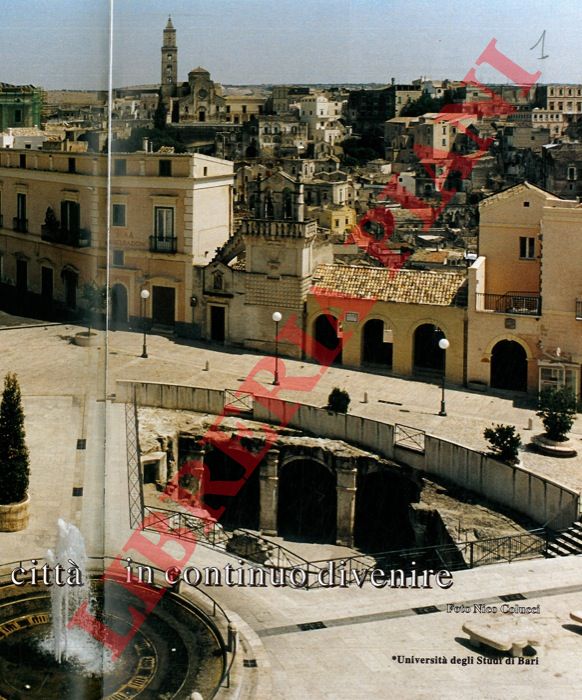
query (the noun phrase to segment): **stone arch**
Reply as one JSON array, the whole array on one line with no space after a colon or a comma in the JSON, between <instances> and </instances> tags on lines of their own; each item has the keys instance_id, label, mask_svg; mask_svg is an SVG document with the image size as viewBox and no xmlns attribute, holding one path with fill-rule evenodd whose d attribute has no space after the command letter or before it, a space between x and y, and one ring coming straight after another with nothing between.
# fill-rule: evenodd
<instances>
[{"instance_id":1,"label":"stone arch","mask_svg":"<svg viewBox=\"0 0 582 700\"><path fill-rule=\"evenodd\" d=\"M490 387L515 391L527 391L528 357L528 352L524 343L512 338L504 338L497 341L491 349L490 360Z\"/></svg>"},{"instance_id":2,"label":"stone arch","mask_svg":"<svg viewBox=\"0 0 582 700\"><path fill-rule=\"evenodd\" d=\"M412 346L412 360L413 372L416 374L433 374L442 375L445 370L445 352L437 345L440 339L447 336L446 328L444 329L432 319L425 319L416 323L411 330Z\"/></svg>"},{"instance_id":3,"label":"stone arch","mask_svg":"<svg viewBox=\"0 0 582 700\"><path fill-rule=\"evenodd\" d=\"M341 336L341 325L337 317L328 312L323 312L315 317L313 321L313 337L317 347L318 345L330 351L333 355L332 364L342 364L342 351L343 339Z\"/></svg>"},{"instance_id":4,"label":"stone arch","mask_svg":"<svg viewBox=\"0 0 582 700\"><path fill-rule=\"evenodd\" d=\"M205 485L205 489L214 481L239 483L244 478L245 484L231 496L214 495L208 494L204 496L205 503L215 509L225 508L220 519L221 524L227 528L244 527L255 530L259 530L260 494L260 469L256 468L251 471L245 479L245 469L238 461L217 446L209 446L204 454L205 479L209 479Z\"/></svg>"},{"instance_id":5,"label":"stone arch","mask_svg":"<svg viewBox=\"0 0 582 700\"><path fill-rule=\"evenodd\" d=\"M335 472L320 460L315 459L309 455L298 455L284 461L279 470L277 520L277 530L280 535L290 538L298 538L309 541L335 544L336 538L337 500Z\"/></svg>"},{"instance_id":6,"label":"stone arch","mask_svg":"<svg viewBox=\"0 0 582 700\"><path fill-rule=\"evenodd\" d=\"M363 326L361 334L361 359L362 363L376 366L387 369L392 369L393 357L393 342L384 342L384 332L385 328L392 328L390 322L383 318L372 317L366 320Z\"/></svg>"},{"instance_id":7,"label":"stone arch","mask_svg":"<svg viewBox=\"0 0 582 700\"><path fill-rule=\"evenodd\" d=\"M365 468L360 468L357 473L354 530L354 545L364 551L378 552L414 546L415 538L409 515L410 502L418 501L418 488L410 480L385 468L369 466Z\"/></svg>"}]
</instances>

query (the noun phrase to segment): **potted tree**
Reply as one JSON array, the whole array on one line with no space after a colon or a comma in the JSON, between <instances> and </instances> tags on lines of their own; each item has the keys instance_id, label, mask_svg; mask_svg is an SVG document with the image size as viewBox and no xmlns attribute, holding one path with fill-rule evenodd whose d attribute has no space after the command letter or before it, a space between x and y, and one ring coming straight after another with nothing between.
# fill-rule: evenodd
<instances>
[{"instance_id":1,"label":"potted tree","mask_svg":"<svg viewBox=\"0 0 582 700\"><path fill-rule=\"evenodd\" d=\"M540 393L539 402L539 409L535 415L541 418L545 433L533 437L532 442L538 450L544 454L560 457L568 457L577 455L572 443L568 439L568 434L572 427L576 413L576 397L572 390L566 387L546 388Z\"/></svg>"},{"instance_id":2,"label":"potted tree","mask_svg":"<svg viewBox=\"0 0 582 700\"><path fill-rule=\"evenodd\" d=\"M16 375L10 373L5 376L3 393L0 405L0 531L18 531L27 527L29 519L29 499L28 495L29 477L29 461L28 452L25 441L24 415L21 403L21 394Z\"/></svg>"},{"instance_id":3,"label":"potted tree","mask_svg":"<svg viewBox=\"0 0 582 700\"><path fill-rule=\"evenodd\" d=\"M97 344L98 340L98 334L92 330L92 326L93 320L96 314L103 311L105 307L107 294L107 289L105 285L97 285L95 281L90 281L83 285L80 296L86 313L87 322L87 330L76 334L74 340L75 344L82 346L91 346Z\"/></svg>"}]
</instances>

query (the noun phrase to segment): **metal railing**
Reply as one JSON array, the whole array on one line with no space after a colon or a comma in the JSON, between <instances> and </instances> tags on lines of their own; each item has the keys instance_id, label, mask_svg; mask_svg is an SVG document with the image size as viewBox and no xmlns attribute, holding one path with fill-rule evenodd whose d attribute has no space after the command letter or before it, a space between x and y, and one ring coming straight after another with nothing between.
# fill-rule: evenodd
<instances>
[{"instance_id":1,"label":"metal railing","mask_svg":"<svg viewBox=\"0 0 582 700\"><path fill-rule=\"evenodd\" d=\"M172 254L177 252L177 237L163 238L159 238L153 234L149 239L150 252L157 252L172 253Z\"/></svg>"},{"instance_id":2,"label":"metal railing","mask_svg":"<svg viewBox=\"0 0 582 700\"><path fill-rule=\"evenodd\" d=\"M126 440L126 452L127 458L129 507L130 527L133 529L141 526L144 516L143 479L140 457L141 453L139 445L139 434L137 410L137 405L135 401L135 387L134 389L134 402L125 404Z\"/></svg>"},{"instance_id":3,"label":"metal railing","mask_svg":"<svg viewBox=\"0 0 582 700\"><path fill-rule=\"evenodd\" d=\"M424 454L425 448L425 431L401 424L396 423L394 426L394 447L401 447L419 452Z\"/></svg>"},{"instance_id":4,"label":"metal railing","mask_svg":"<svg viewBox=\"0 0 582 700\"><path fill-rule=\"evenodd\" d=\"M477 293L477 311L493 311L498 313L526 315L541 315L541 295L535 293L523 292L515 292L511 291L504 294L497 294Z\"/></svg>"},{"instance_id":5,"label":"metal railing","mask_svg":"<svg viewBox=\"0 0 582 700\"><path fill-rule=\"evenodd\" d=\"M14 216L13 221L13 230L17 232L28 233L28 219L19 218Z\"/></svg>"},{"instance_id":6,"label":"metal railing","mask_svg":"<svg viewBox=\"0 0 582 700\"><path fill-rule=\"evenodd\" d=\"M253 393L236 390L224 389L224 413L253 413L253 408L254 397Z\"/></svg>"},{"instance_id":7,"label":"metal railing","mask_svg":"<svg viewBox=\"0 0 582 700\"><path fill-rule=\"evenodd\" d=\"M61 227L53 226L41 225L41 240L54 243L66 245L78 248L89 247L91 244L91 234L90 230L81 228L68 230Z\"/></svg>"}]
</instances>

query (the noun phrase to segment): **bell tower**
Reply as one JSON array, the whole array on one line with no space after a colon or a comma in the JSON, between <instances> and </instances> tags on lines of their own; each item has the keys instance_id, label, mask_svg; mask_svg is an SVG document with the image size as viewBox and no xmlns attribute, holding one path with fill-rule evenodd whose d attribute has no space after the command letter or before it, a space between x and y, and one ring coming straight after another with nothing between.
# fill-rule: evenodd
<instances>
[{"instance_id":1,"label":"bell tower","mask_svg":"<svg viewBox=\"0 0 582 700\"><path fill-rule=\"evenodd\" d=\"M177 87L178 70L177 59L176 31L172 23L171 17L169 17L167 24L163 32L163 44L161 50L161 82L162 94L169 97L174 95Z\"/></svg>"}]
</instances>

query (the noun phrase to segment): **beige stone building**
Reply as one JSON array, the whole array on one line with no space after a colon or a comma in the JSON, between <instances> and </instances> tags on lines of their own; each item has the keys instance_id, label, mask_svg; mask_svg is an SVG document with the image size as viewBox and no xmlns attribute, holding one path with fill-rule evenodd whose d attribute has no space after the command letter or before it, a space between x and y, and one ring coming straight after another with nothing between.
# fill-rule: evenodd
<instances>
[{"instance_id":1,"label":"beige stone building","mask_svg":"<svg viewBox=\"0 0 582 700\"><path fill-rule=\"evenodd\" d=\"M139 153L115 154L113 158L109 236L110 283L113 320L121 323L141 317L140 290L151 291L144 313L153 323L189 335L192 329L192 267L211 260L215 250L229 238L232 226L231 206L233 181L233 163L201 155ZM108 234L107 191L107 156L89 153L76 154L9 150L0 153L0 271L4 295L13 296L22 309L42 308L47 313L55 306L72 310L80 306L80 290L85 282L105 284Z\"/></svg>"},{"instance_id":2,"label":"beige stone building","mask_svg":"<svg viewBox=\"0 0 582 700\"><path fill-rule=\"evenodd\" d=\"M195 268L194 286L196 299L194 318L198 337L215 342L241 346L271 353L274 347L275 325L271 316L277 311L282 314L282 324L290 322L303 329L305 303L314 268L321 263L332 262L333 248L326 236L319 233L316 220L305 218L303 184L289 178L288 201L274 203L274 208L264 208L261 203L269 194L263 189L258 207L262 215L253 219L244 220L234 236L225 243L208 266ZM281 340L279 347L281 353L294 357L301 357L305 349L302 344ZM290 209L281 211L286 205Z\"/></svg>"},{"instance_id":3,"label":"beige stone building","mask_svg":"<svg viewBox=\"0 0 582 700\"><path fill-rule=\"evenodd\" d=\"M569 386L580 396L582 353L580 326L582 322L582 281L577 253L582 250L582 206L575 201L563 200L525 182L495 195L483 201L480 206L479 258L469 270L468 341L468 381L496 388L537 392L545 386Z\"/></svg>"},{"instance_id":4,"label":"beige stone building","mask_svg":"<svg viewBox=\"0 0 582 700\"><path fill-rule=\"evenodd\" d=\"M307 302L305 329L307 338L306 355L315 357L326 349L331 352L335 363L356 367L365 367L402 376L439 377L445 370L447 379L461 385L464 380L464 354L466 327L466 276L456 272L404 270L323 264L315 270ZM446 353L438 347L442 337L451 343Z\"/></svg>"}]
</instances>

